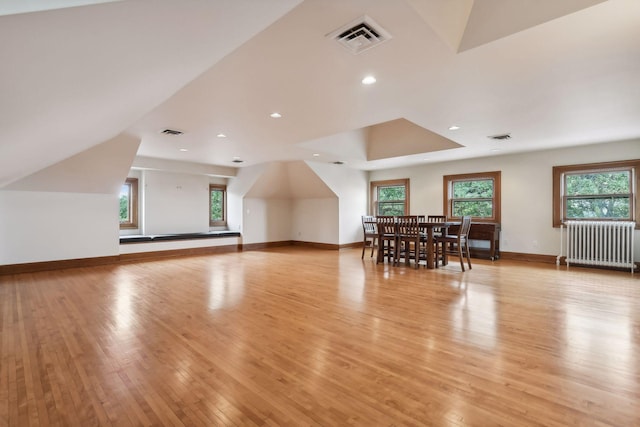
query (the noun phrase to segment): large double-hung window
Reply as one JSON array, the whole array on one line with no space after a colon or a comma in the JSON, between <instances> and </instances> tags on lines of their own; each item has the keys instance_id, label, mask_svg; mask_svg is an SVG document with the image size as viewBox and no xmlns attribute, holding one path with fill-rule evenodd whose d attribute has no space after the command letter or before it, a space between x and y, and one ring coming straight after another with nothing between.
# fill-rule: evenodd
<instances>
[{"instance_id":1,"label":"large double-hung window","mask_svg":"<svg viewBox=\"0 0 640 427\"><path fill-rule=\"evenodd\" d=\"M554 227L568 220L618 220L637 221L638 215L637 199L638 171L640 160L565 166L558 166L553 168L554 193Z\"/></svg>"},{"instance_id":2,"label":"large double-hung window","mask_svg":"<svg viewBox=\"0 0 640 427\"><path fill-rule=\"evenodd\" d=\"M400 180L377 181L371 182L371 189L372 211L375 216L396 216L409 215L409 179L398 179Z\"/></svg>"},{"instance_id":3,"label":"large double-hung window","mask_svg":"<svg viewBox=\"0 0 640 427\"><path fill-rule=\"evenodd\" d=\"M443 176L443 210L448 218L458 220L465 216L471 216L474 221L500 222L500 180L501 172L489 172Z\"/></svg>"}]
</instances>

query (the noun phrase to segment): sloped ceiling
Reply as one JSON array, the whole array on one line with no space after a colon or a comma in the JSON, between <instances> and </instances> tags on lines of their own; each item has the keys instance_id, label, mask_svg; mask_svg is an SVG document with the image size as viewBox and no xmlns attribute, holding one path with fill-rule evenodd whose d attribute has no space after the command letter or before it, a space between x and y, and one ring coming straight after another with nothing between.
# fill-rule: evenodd
<instances>
[{"instance_id":1,"label":"sloped ceiling","mask_svg":"<svg viewBox=\"0 0 640 427\"><path fill-rule=\"evenodd\" d=\"M564 16L606 1L605 0L446 0L407 0L419 14L438 34L448 45L458 52L474 48L525 30L532 27Z\"/></svg>"},{"instance_id":2,"label":"sloped ceiling","mask_svg":"<svg viewBox=\"0 0 640 427\"><path fill-rule=\"evenodd\" d=\"M54 192L115 194L119 192L129 172L140 142L138 139L125 135L120 135L115 138L93 147L6 186L8 190Z\"/></svg>"},{"instance_id":3,"label":"sloped ceiling","mask_svg":"<svg viewBox=\"0 0 640 427\"><path fill-rule=\"evenodd\" d=\"M461 146L448 139L427 130L405 119L397 119L368 127L367 146L367 160L374 160L384 159L414 154L429 153L435 151L457 148Z\"/></svg>"},{"instance_id":4,"label":"sloped ceiling","mask_svg":"<svg viewBox=\"0 0 640 427\"><path fill-rule=\"evenodd\" d=\"M293 162L273 162L269 164L263 173L251 188L245 195L246 198L270 198L289 199L312 198L337 198L336 194L331 190L305 162L301 161L295 161Z\"/></svg>"},{"instance_id":5,"label":"sloped ceiling","mask_svg":"<svg viewBox=\"0 0 640 427\"><path fill-rule=\"evenodd\" d=\"M244 167L263 162L296 160L345 161L350 167L369 170L481 156L624 139L640 135L640 124L633 118L640 110L640 101L627 91L640 85L635 73L640 71L640 46L631 40L640 37L640 1L610 0L593 5L593 0L572 1L574 14L544 16L547 21L503 36L468 50L452 49L416 10L416 2L376 0L307 0L183 88L180 92L128 129L142 139L139 155L207 159L214 163L231 164L233 157L241 157ZM371 160L362 155L362 129L401 118L458 144L458 148L420 153L395 153L393 157ZM391 34L392 39L359 55L352 55L327 35L365 13ZM522 21L517 10L502 8L502 3L492 2L493 14L506 21ZM186 132L179 141L157 134L158 129L170 122ZM511 132L510 143L498 146L487 136ZM556 2L544 0L535 4L559 14ZM366 74L375 74L378 82L368 87L359 83ZM282 113L280 120L268 117L273 110ZM442 0L423 0L422 4L441 4ZM448 130L453 124L462 127L456 132ZM177 154L178 145L188 151Z\"/></svg>"},{"instance_id":6,"label":"sloped ceiling","mask_svg":"<svg viewBox=\"0 0 640 427\"><path fill-rule=\"evenodd\" d=\"M28 13L0 16L0 56L0 188L124 133L140 141L138 156L236 168L233 158L240 157L244 167L270 162L345 160L347 167L370 170L486 156L568 146L640 138L640 2L636 0L269 0L125 0ZM401 119L458 144L453 148L427 151L396 149L369 159L366 133L371 127ZM372 18L393 36L388 42L354 56L327 35L364 14ZM486 136L511 132L510 143L498 145ZM159 132L167 127L186 131L181 137L168 137ZM376 84L365 87L359 82L367 73L376 75ZM268 117L273 110L282 113L280 120Z\"/></svg>"},{"instance_id":7,"label":"sloped ceiling","mask_svg":"<svg viewBox=\"0 0 640 427\"><path fill-rule=\"evenodd\" d=\"M187 83L272 23L297 4L301 0L276 0L265 2L241 0L190 1L156 0L122 1L0 17L0 51L3 65L0 69L0 160L0 187L118 135L142 116L166 100Z\"/></svg>"}]
</instances>

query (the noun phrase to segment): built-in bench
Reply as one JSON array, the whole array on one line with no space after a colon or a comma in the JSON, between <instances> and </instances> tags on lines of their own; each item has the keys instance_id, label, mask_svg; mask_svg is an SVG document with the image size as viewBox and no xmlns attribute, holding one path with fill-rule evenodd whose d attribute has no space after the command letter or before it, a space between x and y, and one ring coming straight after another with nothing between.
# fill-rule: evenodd
<instances>
[{"instance_id":1,"label":"built-in bench","mask_svg":"<svg viewBox=\"0 0 640 427\"><path fill-rule=\"evenodd\" d=\"M162 258L172 256L197 255L242 251L242 245L241 232L222 230L205 232L150 235L120 235L120 261L131 261L155 258Z\"/></svg>"},{"instance_id":2,"label":"built-in bench","mask_svg":"<svg viewBox=\"0 0 640 427\"><path fill-rule=\"evenodd\" d=\"M165 234L157 235L124 235L120 236L120 244L157 242L164 241L171 241L214 238L235 237L240 237L242 233L235 231L208 231L210 232L188 233Z\"/></svg>"}]
</instances>

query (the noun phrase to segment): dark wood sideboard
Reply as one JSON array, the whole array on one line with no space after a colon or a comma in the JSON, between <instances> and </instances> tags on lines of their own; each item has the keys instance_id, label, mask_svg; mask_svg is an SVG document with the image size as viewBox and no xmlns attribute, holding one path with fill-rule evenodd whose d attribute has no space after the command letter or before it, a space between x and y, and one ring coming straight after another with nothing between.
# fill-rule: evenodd
<instances>
[{"instance_id":1,"label":"dark wood sideboard","mask_svg":"<svg viewBox=\"0 0 640 427\"><path fill-rule=\"evenodd\" d=\"M500 230L501 228L499 223L472 222L472 224L469 232L470 248L470 253L472 257L483 258L494 260L498 259L500 256L499 242L500 238ZM448 234L452 235L457 234L459 225L451 225L449 228ZM489 248L482 247L473 244L479 241L489 241Z\"/></svg>"}]
</instances>

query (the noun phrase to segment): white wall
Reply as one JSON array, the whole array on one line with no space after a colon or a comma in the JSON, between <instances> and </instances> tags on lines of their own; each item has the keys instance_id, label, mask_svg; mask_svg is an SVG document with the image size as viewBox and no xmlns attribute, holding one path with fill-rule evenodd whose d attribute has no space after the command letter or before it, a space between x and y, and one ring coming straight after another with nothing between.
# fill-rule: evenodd
<instances>
[{"instance_id":1,"label":"white wall","mask_svg":"<svg viewBox=\"0 0 640 427\"><path fill-rule=\"evenodd\" d=\"M368 177L370 176L368 172L352 169L344 165L338 165L316 162L308 162L309 167L325 182L338 197L339 208L338 209L338 244L347 244L362 241L362 229L361 216L367 214L367 197L369 185Z\"/></svg>"},{"instance_id":2,"label":"white wall","mask_svg":"<svg viewBox=\"0 0 640 427\"><path fill-rule=\"evenodd\" d=\"M325 198L311 199L309 198L292 200L292 219L290 231L290 239L298 241L320 243L335 244L339 244L339 203L337 198Z\"/></svg>"},{"instance_id":3,"label":"white wall","mask_svg":"<svg viewBox=\"0 0 640 427\"><path fill-rule=\"evenodd\" d=\"M489 157L451 162L421 165L413 167L370 172L371 181L401 178L410 178L410 214L440 214L443 210L443 175L492 171L501 171L502 197L502 218L501 251L536 254L557 255L559 250L559 229L552 227L552 166L635 159L640 158L640 140L635 140L529 153ZM640 248L639 234L636 230L636 248ZM640 250L636 250L636 259L640 259Z\"/></svg>"},{"instance_id":4,"label":"white wall","mask_svg":"<svg viewBox=\"0 0 640 427\"><path fill-rule=\"evenodd\" d=\"M0 191L0 265L118 255L118 196L114 194L90 194L47 192Z\"/></svg>"},{"instance_id":5,"label":"white wall","mask_svg":"<svg viewBox=\"0 0 640 427\"><path fill-rule=\"evenodd\" d=\"M243 244L288 241L291 240L292 208L292 203L290 199L285 199L245 198L243 202L244 211L243 214L243 227L242 238Z\"/></svg>"},{"instance_id":6,"label":"white wall","mask_svg":"<svg viewBox=\"0 0 640 427\"><path fill-rule=\"evenodd\" d=\"M228 217L227 221L229 230L242 232L244 237L244 229L243 225L244 219L244 196L251 188L263 173L266 168L266 164L261 164L253 166L239 169L236 176L230 179L227 186L227 213Z\"/></svg>"},{"instance_id":7,"label":"white wall","mask_svg":"<svg viewBox=\"0 0 640 427\"><path fill-rule=\"evenodd\" d=\"M208 210L209 206L208 198L209 184L209 177L202 175L195 175L156 171L143 171L142 176L143 207L142 211L143 233L149 235L160 234L204 232L209 230Z\"/></svg>"},{"instance_id":8,"label":"white wall","mask_svg":"<svg viewBox=\"0 0 640 427\"><path fill-rule=\"evenodd\" d=\"M238 229L242 231L243 244L274 242L295 240L308 242L338 244L339 240L339 204L337 196L330 190L325 182L304 162L274 162L240 169L235 177L231 179L228 186L229 214L230 229ZM235 224L239 213L242 223Z\"/></svg>"}]
</instances>

